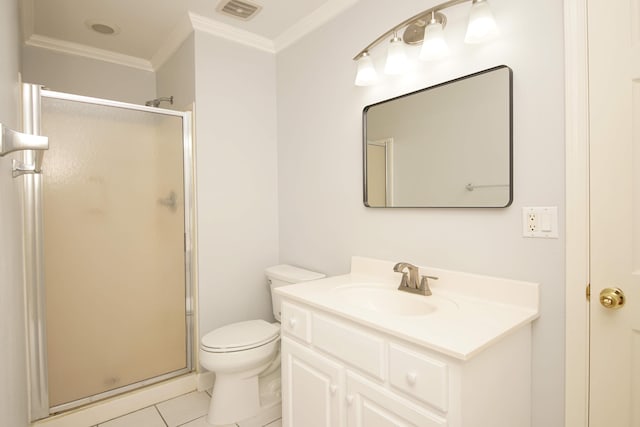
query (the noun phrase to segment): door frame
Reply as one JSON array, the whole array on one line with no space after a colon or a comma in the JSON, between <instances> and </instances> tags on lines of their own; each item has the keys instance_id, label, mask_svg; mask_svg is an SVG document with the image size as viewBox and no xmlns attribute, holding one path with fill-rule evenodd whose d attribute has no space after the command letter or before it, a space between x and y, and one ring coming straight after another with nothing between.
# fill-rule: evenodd
<instances>
[{"instance_id":1,"label":"door frame","mask_svg":"<svg viewBox=\"0 0 640 427\"><path fill-rule=\"evenodd\" d=\"M394 141L393 137L383 139L370 141L365 142L367 145L380 146L385 148L385 207L393 207L394 199L394 170L393 155Z\"/></svg>"},{"instance_id":2,"label":"door frame","mask_svg":"<svg viewBox=\"0 0 640 427\"><path fill-rule=\"evenodd\" d=\"M589 304L586 293L589 282L589 135L588 72L587 0L564 0L565 60L565 180L566 200L565 265L565 425L587 427L589 423Z\"/></svg>"}]
</instances>

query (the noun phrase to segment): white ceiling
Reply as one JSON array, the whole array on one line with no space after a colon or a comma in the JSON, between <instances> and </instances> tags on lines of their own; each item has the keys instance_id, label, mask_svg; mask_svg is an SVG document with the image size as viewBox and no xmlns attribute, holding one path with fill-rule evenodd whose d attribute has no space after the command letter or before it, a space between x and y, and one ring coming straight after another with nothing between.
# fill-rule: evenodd
<instances>
[{"instance_id":1,"label":"white ceiling","mask_svg":"<svg viewBox=\"0 0 640 427\"><path fill-rule=\"evenodd\" d=\"M97 58L110 60L141 68L156 69L191 31L191 27L201 27L207 31L270 51L277 51L357 2L359 0L248 0L262 6L262 10L250 20L244 21L220 14L215 10L221 0L21 0L24 38L26 44ZM102 35L88 28L87 22L107 24L119 28L119 33L115 35Z\"/></svg>"}]
</instances>

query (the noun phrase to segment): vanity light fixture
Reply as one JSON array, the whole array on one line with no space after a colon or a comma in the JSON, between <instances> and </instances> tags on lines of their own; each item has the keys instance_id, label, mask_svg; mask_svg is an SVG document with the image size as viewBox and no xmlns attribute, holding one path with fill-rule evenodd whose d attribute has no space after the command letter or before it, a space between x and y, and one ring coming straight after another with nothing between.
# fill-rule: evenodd
<instances>
[{"instance_id":1,"label":"vanity light fixture","mask_svg":"<svg viewBox=\"0 0 640 427\"><path fill-rule=\"evenodd\" d=\"M384 70L385 74L394 75L403 73L407 69L408 59L403 44L403 40L394 32L393 38L392 38L388 47L386 62Z\"/></svg>"},{"instance_id":2,"label":"vanity light fixture","mask_svg":"<svg viewBox=\"0 0 640 427\"><path fill-rule=\"evenodd\" d=\"M487 0L473 0L469 18L469 22L465 38L465 43L473 44L487 41L495 37L500 33L488 3Z\"/></svg>"},{"instance_id":3,"label":"vanity light fixture","mask_svg":"<svg viewBox=\"0 0 640 427\"><path fill-rule=\"evenodd\" d=\"M423 43L419 57L423 60L436 60L448 54L448 47L444 37L444 30L447 21L445 15L440 11L465 2L471 2L471 8L468 25L465 37L465 43L475 44L484 42L496 37L499 33L497 25L491 12L488 0L450 0L428 9L409 18L387 31L363 49L353 58L357 63L357 72L355 84L359 86L367 86L376 83L377 77L370 55L372 49L391 37L384 70L385 74L399 74L405 71L408 66L408 61L402 42L412 45ZM398 31L405 29L402 37L398 37Z\"/></svg>"},{"instance_id":4,"label":"vanity light fixture","mask_svg":"<svg viewBox=\"0 0 640 427\"><path fill-rule=\"evenodd\" d=\"M366 86L371 85L376 83L378 79L378 76L372 61L368 52L363 52L362 56L358 59L357 64L357 72L355 84L358 86Z\"/></svg>"},{"instance_id":5,"label":"vanity light fixture","mask_svg":"<svg viewBox=\"0 0 640 427\"><path fill-rule=\"evenodd\" d=\"M425 29L423 43L419 57L422 60L435 60L440 59L449 53L449 49L444 37L444 27L446 24L446 17L440 13L436 14L433 10L431 18Z\"/></svg>"}]
</instances>

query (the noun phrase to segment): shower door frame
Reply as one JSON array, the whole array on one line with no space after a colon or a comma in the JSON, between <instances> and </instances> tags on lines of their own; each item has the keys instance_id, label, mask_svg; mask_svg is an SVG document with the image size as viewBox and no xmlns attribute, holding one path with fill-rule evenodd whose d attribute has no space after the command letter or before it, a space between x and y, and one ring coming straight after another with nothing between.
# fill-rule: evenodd
<instances>
[{"instance_id":1,"label":"shower door frame","mask_svg":"<svg viewBox=\"0 0 640 427\"><path fill-rule=\"evenodd\" d=\"M29 400L30 420L35 421L57 413L163 381L191 372L194 365L193 336L194 332L194 311L195 305L193 299L195 278L195 215L194 154L192 113L176 111L121 102L58 92L42 89L40 85L22 84L23 132L40 136L41 128L41 98L50 98L178 117L182 119L184 218L185 305L186 345L186 367L181 369L53 407L49 407L48 388L47 348L44 266L44 245L42 175L37 173L25 174L23 186L24 250L24 271L27 326L28 374L30 386ZM25 164L33 163L33 152L25 152L24 159Z\"/></svg>"}]
</instances>

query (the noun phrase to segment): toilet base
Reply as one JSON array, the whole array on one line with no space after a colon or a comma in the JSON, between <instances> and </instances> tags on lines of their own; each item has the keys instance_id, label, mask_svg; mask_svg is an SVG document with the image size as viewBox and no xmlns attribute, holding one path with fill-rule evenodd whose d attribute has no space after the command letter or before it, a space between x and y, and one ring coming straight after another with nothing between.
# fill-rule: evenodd
<instances>
[{"instance_id":1,"label":"toilet base","mask_svg":"<svg viewBox=\"0 0 640 427\"><path fill-rule=\"evenodd\" d=\"M237 422L258 417L263 418L268 422L281 418L280 372L280 368L264 376L249 376L245 378L240 378L236 375L217 375L212 393L207 422L214 427L221 427L234 426Z\"/></svg>"}]
</instances>

